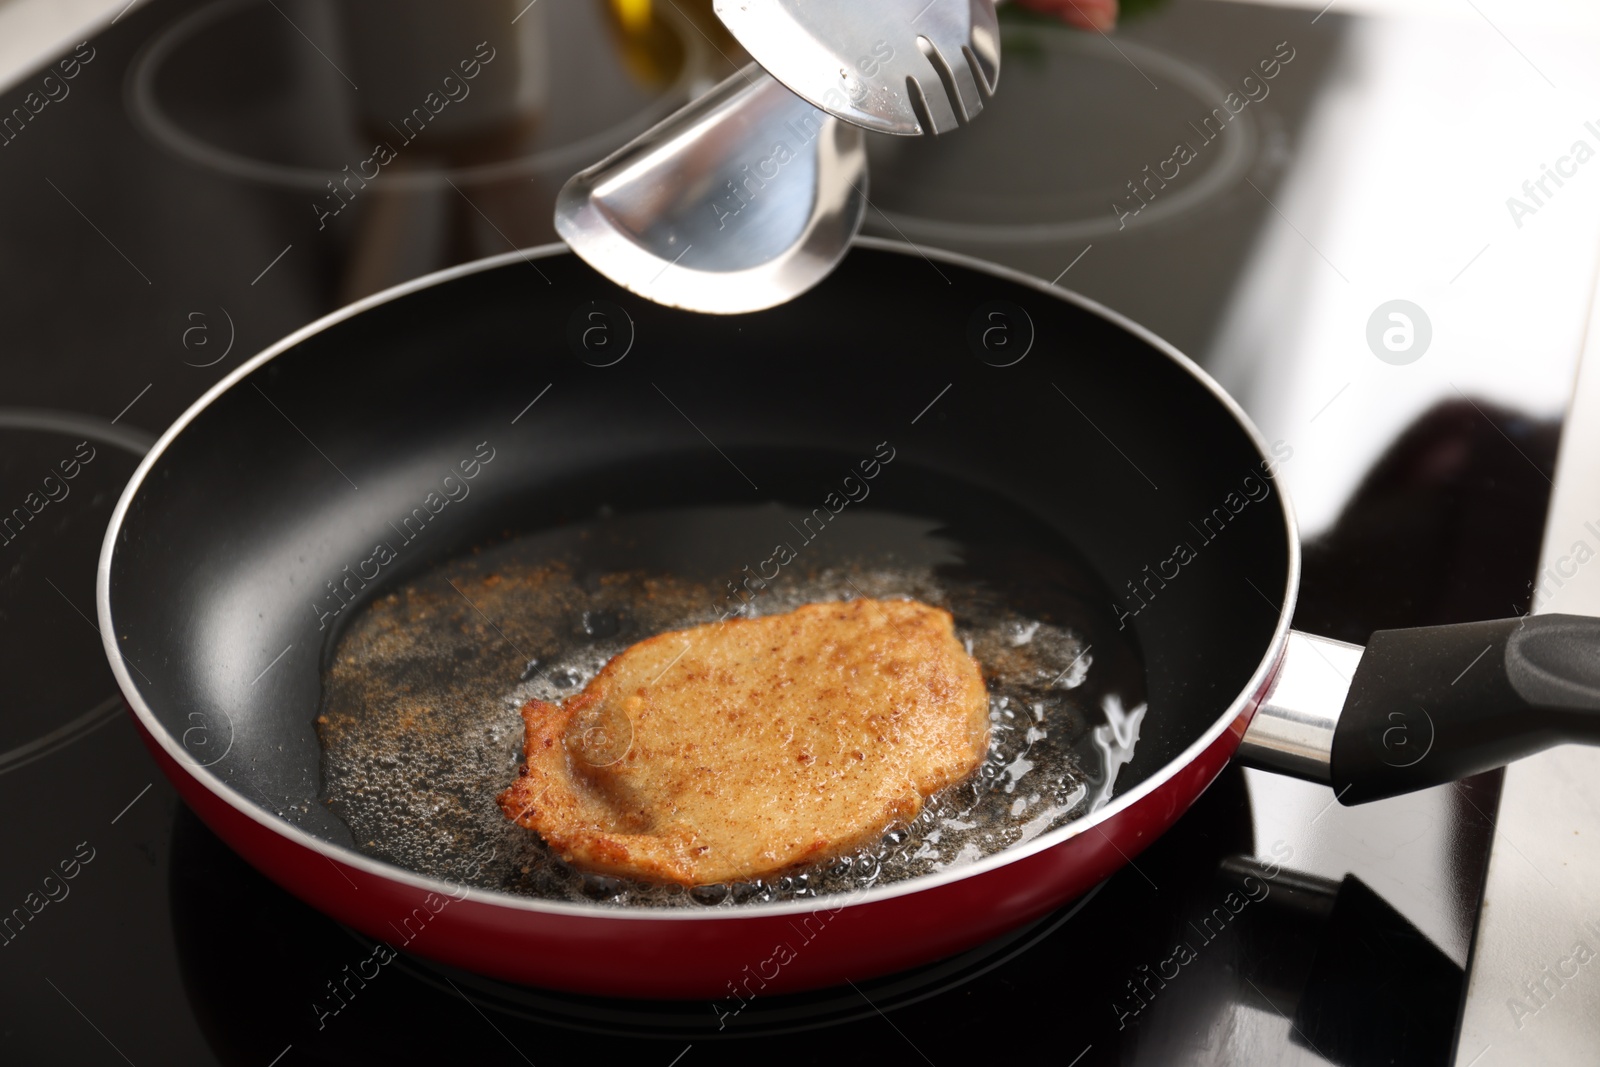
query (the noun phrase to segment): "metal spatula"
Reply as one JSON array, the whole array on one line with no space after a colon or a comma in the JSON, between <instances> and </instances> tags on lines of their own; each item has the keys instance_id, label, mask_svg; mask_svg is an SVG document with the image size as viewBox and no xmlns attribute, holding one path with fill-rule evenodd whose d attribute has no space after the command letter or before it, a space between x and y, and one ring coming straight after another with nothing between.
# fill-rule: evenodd
<instances>
[{"instance_id":1,"label":"metal spatula","mask_svg":"<svg viewBox=\"0 0 1600 1067\"><path fill-rule=\"evenodd\" d=\"M727 314L760 310L793 299L823 279L844 256L865 215L868 171L863 132L813 108L753 63L599 163L573 177L559 193L554 219L558 233L578 255L612 280L652 301L696 311Z\"/></svg>"},{"instance_id":2,"label":"metal spatula","mask_svg":"<svg viewBox=\"0 0 1600 1067\"><path fill-rule=\"evenodd\" d=\"M1000 38L994 0L715 0L714 11L752 57L787 87L817 107L845 121L876 132L905 135L947 132L975 118L997 87L1000 63Z\"/></svg>"}]
</instances>

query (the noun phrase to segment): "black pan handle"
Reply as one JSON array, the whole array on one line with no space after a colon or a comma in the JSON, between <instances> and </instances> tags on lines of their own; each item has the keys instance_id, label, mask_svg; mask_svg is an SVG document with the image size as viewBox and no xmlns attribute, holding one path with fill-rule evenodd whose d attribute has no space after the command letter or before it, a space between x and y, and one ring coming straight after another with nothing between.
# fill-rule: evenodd
<instances>
[{"instance_id":1,"label":"black pan handle","mask_svg":"<svg viewBox=\"0 0 1600 1067\"><path fill-rule=\"evenodd\" d=\"M1330 782L1342 803L1357 804L1444 783L1505 765L1516 759L1568 741L1600 745L1600 618L1550 614L1495 621L1376 632L1361 657L1333 734Z\"/></svg>"}]
</instances>

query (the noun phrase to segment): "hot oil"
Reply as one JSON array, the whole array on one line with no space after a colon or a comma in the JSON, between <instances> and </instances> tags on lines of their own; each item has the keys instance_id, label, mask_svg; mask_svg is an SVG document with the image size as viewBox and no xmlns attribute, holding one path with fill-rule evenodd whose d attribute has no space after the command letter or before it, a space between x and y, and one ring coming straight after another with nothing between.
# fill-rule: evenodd
<instances>
[{"instance_id":1,"label":"hot oil","mask_svg":"<svg viewBox=\"0 0 1600 1067\"><path fill-rule=\"evenodd\" d=\"M341 633L326 676L319 734L323 743L325 799L367 853L413 871L468 885L547 899L638 906L721 906L838 894L955 867L1030 840L1109 801L1120 765L1131 758L1144 708L1143 671L1136 653L1107 611L1112 598L1068 546L1050 541L1029 519L985 512L979 533L962 524L848 507L821 526L814 512L770 505L673 509L593 518L490 547L452 561L369 602ZM529 699L557 701L579 692L610 658L644 637L714 621L725 613L776 615L811 601L910 597L952 611L958 635L981 666L989 693L991 737L988 755L976 775L933 796L912 824L890 828L877 846L772 880L684 890L585 874L555 858L535 833L509 822L494 799L518 774L524 730L518 708ZM788 545L793 559L779 567L777 545Z\"/></svg>"}]
</instances>

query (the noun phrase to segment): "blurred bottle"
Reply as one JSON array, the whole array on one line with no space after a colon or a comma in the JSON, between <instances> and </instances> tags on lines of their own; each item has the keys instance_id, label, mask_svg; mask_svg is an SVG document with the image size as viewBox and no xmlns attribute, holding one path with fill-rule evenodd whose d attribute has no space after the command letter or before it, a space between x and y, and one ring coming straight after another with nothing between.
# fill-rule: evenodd
<instances>
[{"instance_id":1,"label":"blurred bottle","mask_svg":"<svg viewBox=\"0 0 1600 1067\"><path fill-rule=\"evenodd\" d=\"M556 239L550 219L555 192L571 171L530 175L493 168L605 130L619 121L620 100L650 101L667 90L695 95L730 74L745 56L714 15L709 0L332 0L322 10L333 21L337 67L357 88L344 96L362 140L390 147L381 175L415 181L362 183L341 295L351 300L448 264ZM565 39L582 23L584 39ZM475 167L491 167L492 173L471 174ZM453 174L450 184L434 178Z\"/></svg>"},{"instance_id":2,"label":"blurred bottle","mask_svg":"<svg viewBox=\"0 0 1600 1067\"><path fill-rule=\"evenodd\" d=\"M680 35L667 20L674 15L693 24L680 32L698 32L711 46L713 69L705 72L708 85L720 80L749 59L713 12L711 0L600 0L606 12L606 23L628 72L645 87L659 89L671 84L679 75L685 57Z\"/></svg>"}]
</instances>

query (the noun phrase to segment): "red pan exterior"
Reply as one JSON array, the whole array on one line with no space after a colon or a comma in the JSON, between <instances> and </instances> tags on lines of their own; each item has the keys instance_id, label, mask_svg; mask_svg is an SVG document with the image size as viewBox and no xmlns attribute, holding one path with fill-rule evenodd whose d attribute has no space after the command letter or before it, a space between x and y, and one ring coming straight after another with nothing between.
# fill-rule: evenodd
<instances>
[{"instance_id":1,"label":"red pan exterior","mask_svg":"<svg viewBox=\"0 0 1600 1067\"><path fill-rule=\"evenodd\" d=\"M510 982L612 996L711 999L719 1011L734 1011L750 996L830 986L903 970L978 945L1079 897L1128 863L1186 812L1232 758L1283 654L1299 573L1298 538L1291 512L1283 510L1288 563L1280 619L1246 687L1182 754L1102 810L1020 848L1013 848L967 867L828 901L811 913L794 903L666 912L551 903L453 886L390 866L319 840L249 802L184 753L177 738L163 731L124 667L111 605L111 562L124 516L142 478L164 446L211 400L276 355L343 317L457 274L507 265L526 256L513 253L403 285L312 325L239 367L176 423L124 492L102 551L96 596L107 654L149 750L192 810L249 863L318 910L397 949ZM1266 457L1266 445L1234 401L1170 346L1113 313L1071 298L1167 356L1199 379L1251 438L1257 456ZM1045 283L939 252L938 257L1056 295Z\"/></svg>"},{"instance_id":2,"label":"red pan exterior","mask_svg":"<svg viewBox=\"0 0 1600 1067\"><path fill-rule=\"evenodd\" d=\"M1253 699L1205 749L1155 788L1098 824L1028 857L919 891L815 912L674 919L608 918L602 912L581 917L522 909L486 894L467 893L460 900L344 863L253 819L223 800L179 763L139 723L141 735L164 772L203 821L251 864L308 904L367 935L421 956L507 981L611 996L711 999L729 1013L753 995L800 991L883 975L962 951L1051 911L1108 878L1170 827L1220 773L1234 753L1257 704Z\"/></svg>"}]
</instances>

